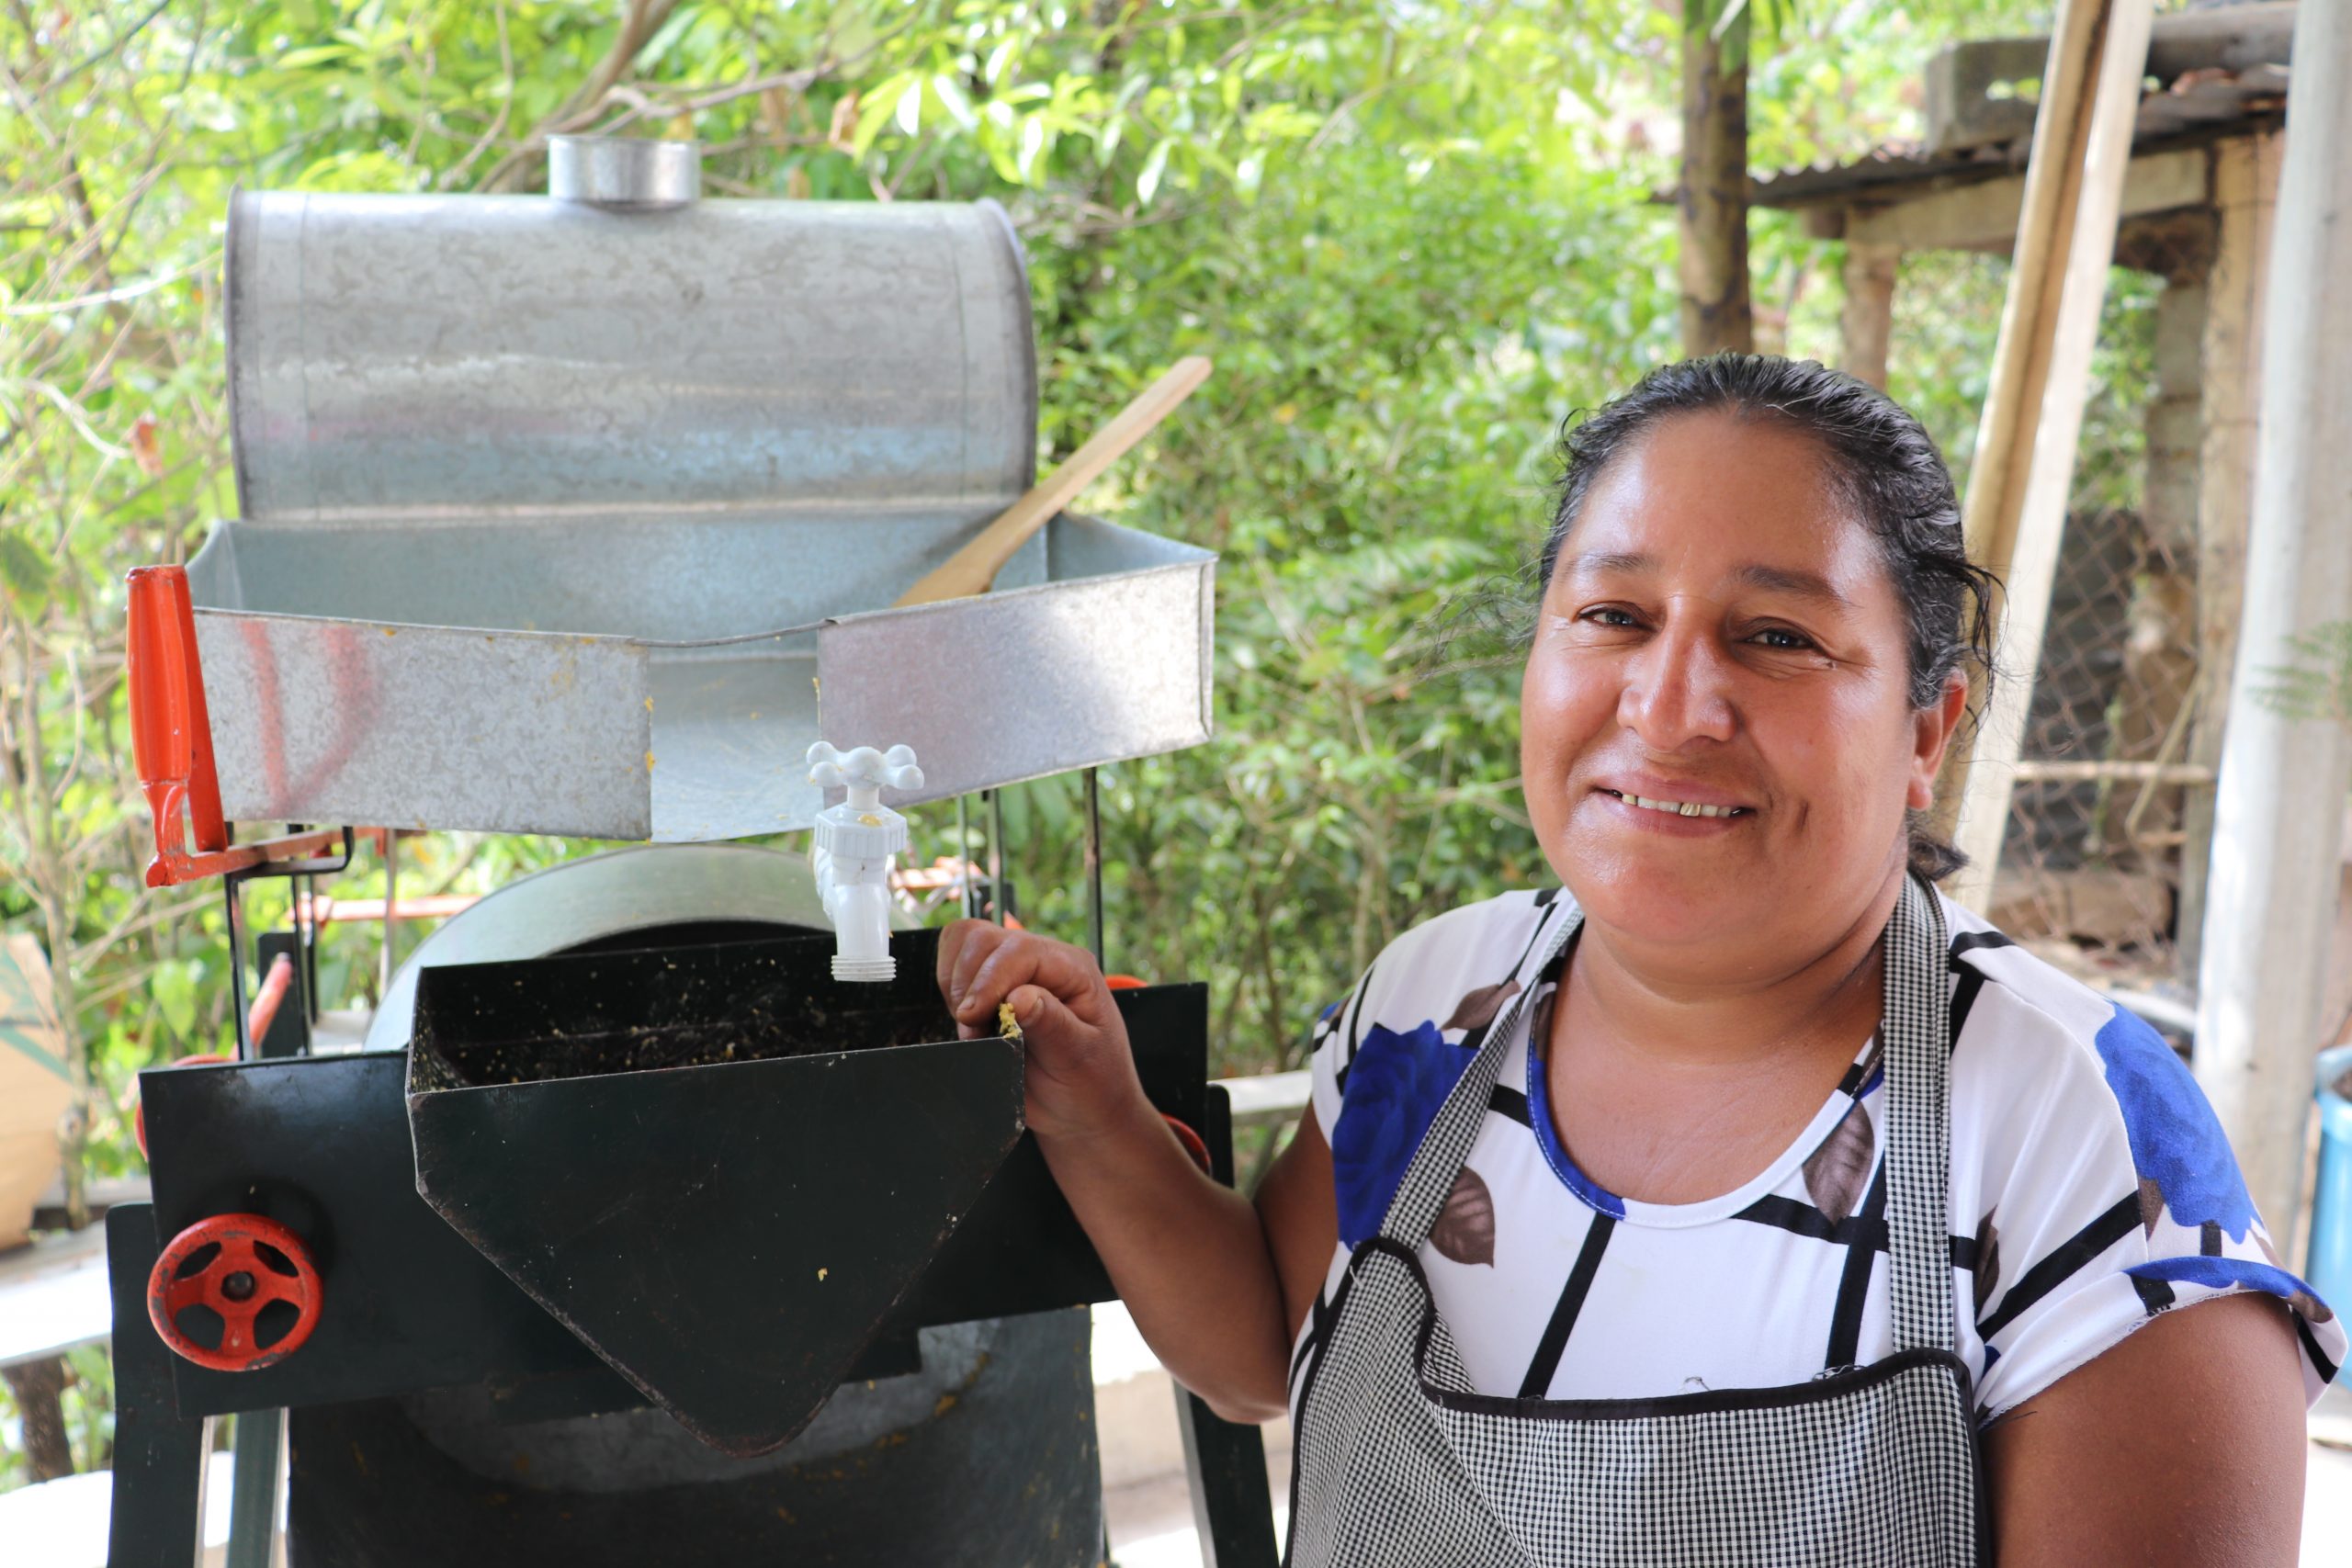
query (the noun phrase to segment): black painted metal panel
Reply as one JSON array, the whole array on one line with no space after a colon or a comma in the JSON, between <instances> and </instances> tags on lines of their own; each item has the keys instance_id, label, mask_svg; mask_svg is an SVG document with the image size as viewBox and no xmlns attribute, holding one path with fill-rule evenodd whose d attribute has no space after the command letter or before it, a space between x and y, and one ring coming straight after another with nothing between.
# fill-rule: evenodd
<instances>
[{"instance_id":1,"label":"black painted metal panel","mask_svg":"<svg viewBox=\"0 0 2352 1568\"><path fill-rule=\"evenodd\" d=\"M186 1568L196 1556L204 1421L179 1416L172 1390L173 1367L181 1364L157 1336L146 1315L146 1280L161 1250L149 1204L119 1204L105 1215L110 1292L116 1323L112 1339L115 1415L107 1568Z\"/></svg>"},{"instance_id":2,"label":"black painted metal panel","mask_svg":"<svg viewBox=\"0 0 2352 1568\"><path fill-rule=\"evenodd\" d=\"M550 1486L532 1470L486 1476L437 1448L396 1401L379 1401L292 1413L291 1562L294 1568L591 1568L597 1564L970 1564L977 1568L1079 1568L1101 1562L1101 1492L1085 1313L1064 1311L1000 1325L978 1371L949 1399L925 1404L922 1417L860 1449L791 1464L791 1448L767 1461L744 1461L740 1476L656 1487L595 1492Z\"/></svg>"},{"instance_id":3,"label":"black painted metal panel","mask_svg":"<svg viewBox=\"0 0 2352 1568\"><path fill-rule=\"evenodd\" d=\"M295 1058L144 1072L140 1078L149 1134L156 1229L165 1240L197 1220L225 1213L257 1213L287 1224L307 1242L322 1275L322 1312L311 1341L286 1360L258 1371L222 1374L171 1359L180 1412L191 1416L320 1404L462 1382L489 1382L509 1386L535 1377L604 1370L594 1356L418 1199L401 1091L406 1052Z\"/></svg>"}]
</instances>

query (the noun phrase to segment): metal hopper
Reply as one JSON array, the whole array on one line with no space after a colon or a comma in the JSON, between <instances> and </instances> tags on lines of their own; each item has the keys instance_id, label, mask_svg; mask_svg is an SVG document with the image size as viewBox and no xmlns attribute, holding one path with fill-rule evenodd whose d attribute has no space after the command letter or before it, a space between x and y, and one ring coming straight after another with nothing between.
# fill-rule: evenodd
<instances>
[{"instance_id":1,"label":"metal hopper","mask_svg":"<svg viewBox=\"0 0 2352 1568\"><path fill-rule=\"evenodd\" d=\"M913 957L893 983L843 987L830 978L831 940L805 937L427 968L419 973L406 1092L420 1195L471 1245L639 1390L706 1442L734 1455L762 1454L789 1440L816 1415L996 1174L1022 1134L1023 1060L1018 1040L957 1041L932 976L935 931L902 935Z\"/></svg>"},{"instance_id":2,"label":"metal hopper","mask_svg":"<svg viewBox=\"0 0 2352 1568\"><path fill-rule=\"evenodd\" d=\"M812 741L913 745L934 798L1195 744L1208 736L1213 555L1096 520L1063 515L1022 550L986 596L899 610L888 606L1030 485L1037 389L1026 282L1018 240L995 205L695 200L689 147L560 147L549 197L240 193L230 212L228 327L240 517L219 524L188 570L225 815L233 819L355 822L676 840L725 839L808 826L822 803L802 762Z\"/></svg>"}]
</instances>

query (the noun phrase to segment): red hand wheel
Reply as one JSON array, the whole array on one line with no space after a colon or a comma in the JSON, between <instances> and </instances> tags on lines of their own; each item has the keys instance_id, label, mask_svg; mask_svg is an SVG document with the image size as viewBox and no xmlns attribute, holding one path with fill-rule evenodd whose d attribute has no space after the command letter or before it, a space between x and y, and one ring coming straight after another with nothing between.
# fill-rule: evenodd
<instances>
[{"instance_id":1,"label":"red hand wheel","mask_svg":"<svg viewBox=\"0 0 2352 1568\"><path fill-rule=\"evenodd\" d=\"M235 1372L259 1370L273 1365L300 1348L317 1325L322 1299L321 1280L305 1246L290 1228L259 1215L234 1213L201 1220L184 1230L164 1247L150 1275L147 1296L151 1321L165 1345L183 1359L212 1370ZM208 1309L223 1325L217 1346L203 1346L179 1326L179 1314L198 1307ZM265 1347L256 1343L257 1321L265 1308L281 1302L295 1309L294 1324Z\"/></svg>"}]
</instances>

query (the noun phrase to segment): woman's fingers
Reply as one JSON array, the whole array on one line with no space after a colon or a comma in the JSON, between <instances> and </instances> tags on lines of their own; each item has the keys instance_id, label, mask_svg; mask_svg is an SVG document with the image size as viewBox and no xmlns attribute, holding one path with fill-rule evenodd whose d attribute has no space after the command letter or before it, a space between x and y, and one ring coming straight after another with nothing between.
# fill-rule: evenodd
<instances>
[{"instance_id":1,"label":"woman's fingers","mask_svg":"<svg viewBox=\"0 0 2352 1568\"><path fill-rule=\"evenodd\" d=\"M1115 1122L1121 1105L1141 1100L1123 1021L1091 953L1065 943L967 919L944 929L937 964L942 991L961 1038L971 1039L998 1032L1000 1007L1009 1007L1026 1041L1026 1108L1030 1126L1041 1135L1067 1136Z\"/></svg>"},{"instance_id":2,"label":"woman's fingers","mask_svg":"<svg viewBox=\"0 0 2352 1568\"><path fill-rule=\"evenodd\" d=\"M942 991L950 1010L959 1020L967 1020L967 1002L974 997L973 987L981 969L1000 950L1021 935L980 919L962 919L945 928L941 945ZM993 1002L973 1010L977 1015L984 1015Z\"/></svg>"},{"instance_id":3,"label":"woman's fingers","mask_svg":"<svg viewBox=\"0 0 2352 1568\"><path fill-rule=\"evenodd\" d=\"M1012 1008L1014 1019L1025 1034L1035 1034L1066 1041L1078 1038L1086 1026L1059 997L1039 985L1024 984L1017 987L1005 997L1005 1004Z\"/></svg>"},{"instance_id":4,"label":"woman's fingers","mask_svg":"<svg viewBox=\"0 0 2352 1568\"><path fill-rule=\"evenodd\" d=\"M1080 1003L1102 984L1088 954L1061 943L975 921L956 923L943 935L940 964L943 993L952 1013L964 1024L980 1026L991 1023L996 1008L1020 985L1035 983L1069 1004Z\"/></svg>"}]
</instances>

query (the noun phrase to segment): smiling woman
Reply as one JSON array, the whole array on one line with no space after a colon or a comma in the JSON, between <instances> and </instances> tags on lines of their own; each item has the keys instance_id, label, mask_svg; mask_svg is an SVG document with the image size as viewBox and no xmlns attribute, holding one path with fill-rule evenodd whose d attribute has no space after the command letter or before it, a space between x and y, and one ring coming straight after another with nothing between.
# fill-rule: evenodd
<instances>
[{"instance_id":1,"label":"smiling woman","mask_svg":"<svg viewBox=\"0 0 2352 1568\"><path fill-rule=\"evenodd\" d=\"M1250 1205L1198 1179L1142 1100L1109 998L1082 953L986 927L958 926L942 944L942 987L973 1030L1009 998L1029 1039L1029 1122L1147 1337L1175 1373L1229 1416L1295 1418L1294 1564L1620 1563L2290 1562L2296 1546L2303 1408L2346 1355L2344 1327L2279 1261L2195 1082L2152 1032L1934 892L1957 858L1924 827L1939 763L1963 723L1969 664L1985 660L1988 579L1965 560L1950 475L1917 423L1875 389L1818 366L1735 355L1664 367L1571 433L1521 694L1522 787L1557 885L1451 911L1398 939L1317 1026L1311 1113Z\"/></svg>"}]
</instances>

